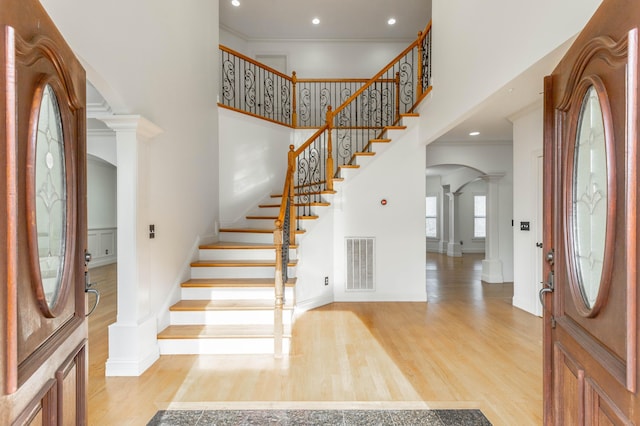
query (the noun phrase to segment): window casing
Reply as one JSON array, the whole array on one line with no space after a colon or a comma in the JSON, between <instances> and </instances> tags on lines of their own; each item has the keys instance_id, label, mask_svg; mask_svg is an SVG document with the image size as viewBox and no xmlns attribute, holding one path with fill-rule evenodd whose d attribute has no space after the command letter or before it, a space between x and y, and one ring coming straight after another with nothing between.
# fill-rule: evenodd
<instances>
[{"instance_id":1,"label":"window casing","mask_svg":"<svg viewBox=\"0 0 640 426\"><path fill-rule=\"evenodd\" d=\"M473 239L482 239L486 238L486 195L482 194L483 195L477 194L473 196Z\"/></svg>"},{"instance_id":2,"label":"window casing","mask_svg":"<svg viewBox=\"0 0 640 426\"><path fill-rule=\"evenodd\" d=\"M436 239L438 238L438 207L437 196L433 195L427 195L426 200L425 219L426 237Z\"/></svg>"}]
</instances>

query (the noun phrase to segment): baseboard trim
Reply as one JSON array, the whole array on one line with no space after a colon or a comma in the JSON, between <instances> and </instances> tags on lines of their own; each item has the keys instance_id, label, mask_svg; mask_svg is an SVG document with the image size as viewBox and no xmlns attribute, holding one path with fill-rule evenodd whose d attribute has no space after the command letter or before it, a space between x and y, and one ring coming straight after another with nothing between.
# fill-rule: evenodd
<instances>
[{"instance_id":1,"label":"baseboard trim","mask_svg":"<svg viewBox=\"0 0 640 426\"><path fill-rule=\"evenodd\" d=\"M324 297L320 297L316 298L308 299L302 302L296 302L296 305L294 309L294 318L300 314L313 309L330 304L334 302L334 298L331 296L326 296Z\"/></svg>"}]
</instances>

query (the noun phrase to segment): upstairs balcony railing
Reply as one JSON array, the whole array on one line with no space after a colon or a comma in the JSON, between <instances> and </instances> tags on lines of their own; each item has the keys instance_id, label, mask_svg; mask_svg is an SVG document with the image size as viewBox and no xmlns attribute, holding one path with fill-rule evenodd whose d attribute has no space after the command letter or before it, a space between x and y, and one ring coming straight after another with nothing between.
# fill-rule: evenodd
<instances>
[{"instance_id":1,"label":"upstairs balcony railing","mask_svg":"<svg viewBox=\"0 0 640 426\"><path fill-rule=\"evenodd\" d=\"M430 76L429 60L430 56L430 33L428 31L418 37L422 45L412 50L391 72L387 72L370 85L370 79L322 79L298 78L294 71L291 77L224 46L220 45L221 80L219 105L243 113L294 128L320 128L326 124L326 114L329 106L340 106L367 85L366 93L360 97L359 103L340 115L339 120L348 120L351 125L370 128L392 122L394 117L413 106L415 95L420 93L418 86L428 87ZM418 79L424 80L420 86Z\"/></svg>"}]
</instances>

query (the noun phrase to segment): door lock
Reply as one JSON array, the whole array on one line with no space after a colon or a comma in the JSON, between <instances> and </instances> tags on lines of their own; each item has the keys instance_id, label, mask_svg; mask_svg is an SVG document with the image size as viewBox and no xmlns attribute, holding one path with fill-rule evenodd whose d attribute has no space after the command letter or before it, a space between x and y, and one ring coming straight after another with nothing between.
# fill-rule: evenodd
<instances>
[{"instance_id":1,"label":"door lock","mask_svg":"<svg viewBox=\"0 0 640 426\"><path fill-rule=\"evenodd\" d=\"M92 254L85 250L85 268L84 272L85 280L85 293L91 293L95 295L95 301L94 305L85 316L87 317L93 313L97 307L99 303L100 299L100 294L98 290L91 288L93 284L90 281L88 264L92 259Z\"/></svg>"},{"instance_id":2,"label":"door lock","mask_svg":"<svg viewBox=\"0 0 640 426\"><path fill-rule=\"evenodd\" d=\"M539 292L539 298L542 306L546 311L545 302L545 298L544 297L546 293L553 293L554 291L554 272L550 270L548 276L547 280L546 285L545 287L543 282L543 287Z\"/></svg>"}]
</instances>

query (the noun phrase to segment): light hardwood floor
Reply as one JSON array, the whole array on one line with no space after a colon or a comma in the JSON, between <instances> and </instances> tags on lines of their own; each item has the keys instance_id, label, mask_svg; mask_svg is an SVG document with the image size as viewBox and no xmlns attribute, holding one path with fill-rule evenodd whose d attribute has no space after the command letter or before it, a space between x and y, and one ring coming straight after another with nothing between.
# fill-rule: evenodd
<instances>
[{"instance_id":1,"label":"light hardwood floor","mask_svg":"<svg viewBox=\"0 0 640 426\"><path fill-rule=\"evenodd\" d=\"M511 306L512 284L481 284L481 255L467 255L459 259L429 253L426 260L428 303L336 303L301 314L295 323L290 358L278 359L268 356L164 356L139 378L104 377L104 366L107 356L107 325L115 321L115 265L92 269L92 279L103 294L101 305L90 319L89 424L94 425L144 425L158 409L171 408L404 408L480 408L494 425L542 425L541 320Z\"/></svg>"}]
</instances>

